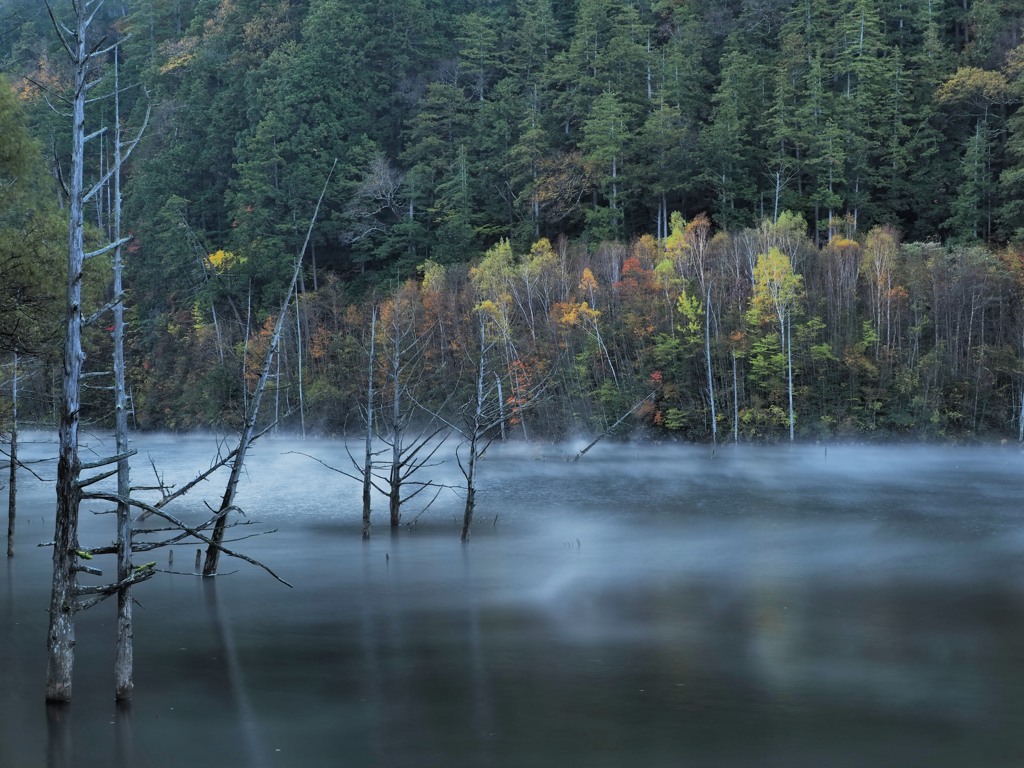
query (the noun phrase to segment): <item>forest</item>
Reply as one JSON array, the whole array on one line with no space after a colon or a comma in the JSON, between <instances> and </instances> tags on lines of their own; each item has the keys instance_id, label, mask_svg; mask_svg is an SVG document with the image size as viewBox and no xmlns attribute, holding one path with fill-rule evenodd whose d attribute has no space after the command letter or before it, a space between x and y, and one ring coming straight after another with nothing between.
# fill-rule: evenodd
<instances>
[{"instance_id":1,"label":"forest","mask_svg":"<svg viewBox=\"0 0 1024 768\"><path fill-rule=\"evenodd\" d=\"M280 338L261 419L296 432L359 433L372 412L386 435L410 423L475 421L508 438L555 439L609 429L700 442L837 438L1016 439L1024 435L1024 44L1024 7L1013 0L478 0L108 0L97 11L92 34L110 49L97 64L86 116L86 184L102 183L116 163L112 126L142 137L123 170L125 292L114 292L107 252L85 263L83 311L87 318L118 297L126 316L126 371L132 426L143 431L240 428L277 327ZM53 27L70 16L70 3L9 0L0 14L0 343L4 356L4 409L17 382L20 419L51 425L58 421L72 133L68 115L73 69ZM86 242L113 242L117 193L108 183L85 204ZM114 328L102 319L84 328L85 375L103 378ZM110 387L85 379L81 414L88 424L113 423ZM295 302L283 303L296 259L301 260Z\"/></svg>"}]
</instances>

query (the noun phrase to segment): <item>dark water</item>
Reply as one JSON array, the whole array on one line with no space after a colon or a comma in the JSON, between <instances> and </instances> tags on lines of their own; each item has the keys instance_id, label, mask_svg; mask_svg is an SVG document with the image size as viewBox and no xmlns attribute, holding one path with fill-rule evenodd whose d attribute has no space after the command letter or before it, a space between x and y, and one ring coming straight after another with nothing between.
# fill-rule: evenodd
<instances>
[{"instance_id":1,"label":"dark water","mask_svg":"<svg viewBox=\"0 0 1024 768\"><path fill-rule=\"evenodd\" d=\"M0 690L0 767L43 766L615 766L951 766L1024 765L1024 532L1021 515L1024 456L1014 448L729 448L718 450L599 445L577 465L559 460L569 449L519 447L491 453L483 463L477 523L469 546L458 544L458 498L442 496L415 526L394 537L379 523L369 544L359 541L358 485L288 450L303 450L340 466L346 461L338 443L266 441L255 450L240 500L252 519L280 532L238 544L296 585L289 590L246 564L224 563L234 574L211 581L162 574L136 591L136 697L128 713L112 704L113 603L80 614L74 703L48 720L43 695L49 552L33 545L52 536L52 490L24 481L18 555L0 580L0 645L5 665ZM170 483L207 464L211 438L144 440ZM112 518L88 514L83 521L83 544L110 540ZM175 547L174 570L191 570L195 547ZM181 511L193 521L204 514L200 496ZM222 487L213 481L203 490L212 504ZM136 482L152 481L138 462Z\"/></svg>"}]
</instances>

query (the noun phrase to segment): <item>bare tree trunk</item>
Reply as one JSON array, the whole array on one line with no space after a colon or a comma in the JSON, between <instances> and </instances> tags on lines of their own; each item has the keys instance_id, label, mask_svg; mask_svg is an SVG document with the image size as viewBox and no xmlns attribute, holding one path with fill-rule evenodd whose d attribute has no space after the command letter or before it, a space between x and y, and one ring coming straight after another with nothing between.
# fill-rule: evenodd
<instances>
[{"instance_id":1,"label":"bare tree trunk","mask_svg":"<svg viewBox=\"0 0 1024 768\"><path fill-rule=\"evenodd\" d=\"M495 374L495 381L497 389L499 414L500 441L505 441L506 437L505 432L505 425L504 400L501 379L496 372Z\"/></svg>"},{"instance_id":2,"label":"bare tree trunk","mask_svg":"<svg viewBox=\"0 0 1024 768\"><path fill-rule=\"evenodd\" d=\"M122 250L119 244L114 250L113 265L114 322L113 335L113 355L115 406L115 434L117 461L117 577L119 582L127 580L132 570L132 546L131 511L128 501L130 490L129 446L125 379L123 287L122 282ZM117 624L115 658L115 698L119 701L131 699L133 692L133 624L131 587L127 585L118 589ZM120 181L122 153L119 102L118 49L114 51L115 82L115 133L113 190L114 242L121 241L121 213L122 203Z\"/></svg>"},{"instance_id":3,"label":"bare tree trunk","mask_svg":"<svg viewBox=\"0 0 1024 768\"><path fill-rule=\"evenodd\" d=\"M377 310L375 305L372 310L368 370L366 431L362 486L363 520L362 536L364 540L370 538L371 489L372 481L373 454L372 450L374 402L374 377L375 335Z\"/></svg>"},{"instance_id":4,"label":"bare tree trunk","mask_svg":"<svg viewBox=\"0 0 1024 768\"><path fill-rule=\"evenodd\" d=\"M73 31L59 23L48 7L55 32L71 61L73 72L71 181L69 191L69 237L64 334L63 393L61 404L56 492L57 501L53 547L53 570L49 625L47 637L48 659L46 699L51 702L66 702L71 700L75 637L74 614L78 608L92 605L128 586L151 577L154 572L151 566L130 571L131 582L81 588L77 582L77 572L82 571L99 574L99 570L78 563L78 558L84 556L78 542L78 517L84 486L114 474L110 471L82 482L81 469L103 466L122 459L120 455L82 466L79 455L78 432L80 420L80 384L85 357L82 345L82 291L84 264L87 259L118 249L126 240L120 238L91 253L85 253L83 230L84 207L93 196L104 191L107 183L138 142L138 137L119 158L118 168L109 170L86 192L83 181L85 145L88 140L102 135L102 130L85 135L85 109L89 92L99 81L89 81L89 68L93 60L109 55L116 47L88 47L86 39L91 22L102 5L102 0L80 0L72 4L75 19ZM112 305L116 311L121 300L117 294ZM125 411L122 386L121 412ZM118 502L126 499L119 493ZM106 308L89 320L97 318Z\"/></svg>"},{"instance_id":5,"label":"bare tree trunk","mask_svg":"<svg viewBox=\"0 0 1024 768\"><path fill-rule=\"evenodd\" d=\"M712 367L710 339L710 303L711 293L709 284L706 291L705 312L705 352L711 414L711 428L713 445L717 445L717 422L715 404L715 400L714 381Z\"/></svg>"},{"instance_id":6,"label":"bare tree trunk","mask_svg":"<svg viewBox=\"0 0 1024 768\"><path fill-rule=\"evenodd\" d=\"M297 365L298 381L298 397L300 418L301 434L304 439L306 435L305 417L304 410L302 354L302 334L301 330L300 297L296 294L295 301L296 333Z\"/></svg>"},{"instance_id":7,"label":"bare tree trunk","mask_svg":"<svg viewBox=\"0 0 1024 768\"><path fill-rule=\"evenodd\" d=\"M78 443L80 400L79 384L85 355L82 346L82 290L84 259L83 234L83 174L85 135L85 107L87 96L87 74L89 59L86 37L90 19L86 17L88 3L77 5L74 37L65 41L74 66L74 100L72 106L72 163L69 196L69 248L68 252L61 408L56 491L57 497L53 551L53 569L48 636L48 663L46 697L48 701L71 701L75 638L74 616L77 579L78 520L81 491L79 486L80 466Z\"/></svg>"},{"instance_id":8,"label":"bare tree trunk","mask_svg":"<svg viewBox=\"0 0 1024 768\"><path fill-rule=\"evenodd\" d=\"M399 526L401 517L402 451L405 424L401 417L401 363L403 335L399 327L399 314L397 301L392 315L394 324L391 367L392 389L391 418L392 442L392 456L389 477L389 520L392 528Z\"/></svg>"},{"instance_id":9,"label":"bare tree trunk","mask_svg":"<svg viewBox=\"0 0 1024 768\"><path fill-rule=\"evenodd\" d=\"M12 394L12 423L11 430L8 508L7 557L11 559L14 555L15 540L17 483L18 449L18 355L15 351L13 359Z\"/></svg>"},{"instance_id":10,"label":"bare tree trunk","mask_svg":"<svg viewBox=\"0 0 1024 768\"><path fill-rule=\"evenodd\" d=\"M733 391L734 395L733 399L734 411L733 427L734 439L734 443L738 444L739 418L738 414L739 410L738 405L738 386L737 363L737 355L734 349L732 355L733 371Z\"/></svg>"},{"instance_id":11,"label":"bare tree trunk","mask_svg":"<svg viewBox=\"0 0 1024 768\"><path fill-rule=\"evenodd\" d=\"M787 315L786 334L787 367L788 383L789 425L789 439L791 443L794 441L794 426L795 422L794 407L793 382L793 369L791 344L792 344L791 314Z\"/></svg>"},{"instance_id":12,"label":"bare tree trunk","mask_svg":"<svg viewBox=\"0 0 1024 768\"><path fill-rule=\"evenodd\" d=\"M1024 387L1022 387L1019 418L1019 435L1018 442L1024 444Z\"/></svg>"},{"instance_id":13,"label":"bare tree trunk","mask_svg":"<svg viewBox=\"0 0 1024 768\"><path fill-rule=\"evenodd\" d=\"M392 456L389 477L389 514L390 524L392 528L399 526L401 517L402 455L404 427L401 417L401 386L399 378L400 366L400 335L397 331L394 343L392 409L391 419L392 423Z\"/></svg>"},{"instance_id":14,"label":"bare tree trunk","mask_svg":"<svg viewBox=\"0 0 1024 768\"><path fill-rule=\"evenodd\" d=\"M480 328L480 353L476 391L476 400L472 428L469 438L469 453L468 462L464 472L466 483L466 495L461 540L464 543L468 541L475 508L475 472L484 422L484 380L486 369L486 345L483 319L481 317Z\"/></svg>"}]
</instances>

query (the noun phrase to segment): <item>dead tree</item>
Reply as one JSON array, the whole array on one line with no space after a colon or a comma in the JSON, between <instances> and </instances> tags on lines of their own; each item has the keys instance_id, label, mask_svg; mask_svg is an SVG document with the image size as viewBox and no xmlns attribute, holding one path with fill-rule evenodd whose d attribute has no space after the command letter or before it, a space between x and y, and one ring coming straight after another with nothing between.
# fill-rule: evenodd
<instances>
[{"instance_id":1,"label":"dead tree","mask_svg":"<svg viewBox=\"0 0 1024 768\"><path fill-rule=\"evenodd\" d=\"M486 342L484 317L480 315L480 341L474 404L470 416L467 420L467 428L463 433L467 456L465 464L457 449L456 455L460 469L466 481L466 494L461 535L461 542L468 542L475 508L476 478L476 465L494 438L493 431L505 417L500 406L495 417L494 408L488 406L489 396L497 384L485 388L488 352L494 345Z\"/></svg>"},{"instance_id":2,"label":"dead tree","mask_svg":"<svg viewBox=\"0 0 1024 768\"><path fill-rule=\"evenodd\" d=\"M441 487L430 481L415 481L412 477L421 470L434 464L433 458L447 437L447 426L432 419L424 422L421 417L421 427L417 433L410 435L418 409L408 407L416 402L410 393L415 381L422 369L420 353L425 336L417 332L415 306L400 290L391 301L384 329L386 347L385 360L390 399L382 408L378 437L387 447L391 459L381 468L387 470L377 475L385 487L389 502L389 521L392 529L400 525L402 505L427 489Z\"/></svg>"},{"instance_id":3,"label":"dead tree","mask_svg":"<svg viewBox=\"0 0 1024 768\"><path fill-rule=\"evenodd\" d=\"M609 427L596 437L573 457L571 461L576 462L599 442L610 434L642 405L659 391L659 387L634 404L630 409L621 416Z\"/></svg>"},{"instance_id":4,"label":"dead tree","mask_svg":"<svg viewBox=\"0 0 1024 768\"><path fill-rule=\"evenodd\" d=\"M9 475L7 557L14 557L15 545L16 507L17 490L18 446L18 355L16 351L13 356L12 391L11 436L9 455L10 465Z\"/></svg>"},{"instance_id":5,"label":"dead tree","mask_svg":"<svg viewBox=\"0 0 1024 768\"><path fill-rule=\"evenodd\" d=\"M133 691L133 629L131 589L127 581L133 570L132 559L132 532L131 528L129 446L125 373L124 334L125 330L122 276L121 175L123 150L121 137L118 50L114 51L114 124L113 229L114 252L113 259L113 362L115 405L115 452L119 458L117 462L117 574L119 583L126 584L118 590L117 625L115 655L115 697L118 701L131 699Z\"/></svg>"},{"instance_id":6,"label":"dead tree","mask_svg":"<svg viewBox=\"0 0 1024 768\"><path fill-rule=\"evenodd\" d=\"M83 316L82 283L87 260L114 251L115 264L120 265L119 248L129 240L119 234L120 202L119 177L121 165L129 156L143 133L127 146L122 146L118 127L114 164L87 190L84 183L85 143L105 133L102 129L86 135L86 104L93 100L88 94L102 81L92 76L93 64L117 48L88 43L89 29L104 0L72 0L74 22L71 28L59 22L50 10L53 27L72 64L73 90L66 102L71 105L72 141L70 185L66 190L69 206L69 238L64 328L64 358L57 469L57 503L53 547L53 572L47 640L48 654L46 697L49 702L67 702L71 700L75 641L75 614L116 594L119 600L116 695L120 700L131 696L132 688L130 587L154 576L155 562L133 567L131 553L152 547L133 547L129 508L136 507L163 517L178 531L172 541L188 537L211 543L203 531L215 523L212 519L200 526L189 526L163 509L129 497L127 460L133 451L127 447L126 403L124 381L123 338L124 328L119 267L115 272L112 302L89 317ZM81 462L79 451L80 395L84 371L83 328L113 310L115 320L115 390L118 438L116 455L88 463ZM86 550L78 542L78 525L81 502L87 498L116 504L119 522L116 546ZM113 235L109 243L87 254L84 247L84 208L91 199L106 189L113 178L118 202ZM87 563L97 554L118 554L118 576L112 584L80 585L77 578L80 573L102 576L101 570ZM119 487L114 494L89 490L93 485L117 474ZM259 563L220 546L225 553ZM86 470L102 470L89 477L81 476Z\"/></svg>"},{"instance_id":7,"label":"dead tree","mask_svg":"<svg viewBox=\"0 0 1024 768\"><path fill-rule=\"evenodd\" d=\"M337 163L335 159L326 180L312 216L303 245L296 258L291 282L284 298L265 357L262 370L252 397L248 402L242 432L231 463L231 470L220 505L216 514L216 522L207 548L202 572L205 577L216 574L229 513L235 508L234 500L248 450L258 436L256 429L260 406L270 375L289 307L297 287L305 252L310 240L318 213Z\"/></svg>"},{"instance_id":8,"label":"dead tree","mask_svg":"<svg viewBox=\"0 0 1024 768\"><path fill-rule=\"evenodd\" d=\"M158 490L162 498L154 503L149 503L131 495L127 500L130 507L141 510L139 521L150 516L161 518L170 525L165 528L132 529L133 553L147 552L181 543L188 543L193 540L216 547L227 556L237 558L261 568L284 585L292 586L263 563L229 548L223 544L229 540L222 538L221 544L215 544L206 532L212 530L220 515L216 514L198 525L189 525L170 512L170 504L191 491L218 471L234 461L238 448L225 452L222 443L209 467L175 490L168 488L154 466L157 477L157 486L132 488L133 492L140 490ZM119 548L116 544L82 550L82 557L116 554ZM121 497L115 493L89 492L84 497L117 503ZM237 537L234 541L277 532L275 529ZM166 534L169 538L141 541L138 537L143 534L149 536ZM237 521L227 524L226 528L250 525L251 521ZM258 440L270 427L252 436Z\"/></svg>"},{"instance_id":9,"label":"dead tree","mask_svg":"<svg viewBox=\"0 0 1024 768\"><path fill-rule=\"evenodd\" d=\"M362 483L362 535L365 540L370 537L371 491L375 490L389 499L389 525L394 529L400 525L403 506L428 489L443 490L446 486L430 480L421 481L413 478L420 470L441 464L433 459L447 438L450 427L419 405L413 392L422 371L420 349L424 336L417 333L415 313L407 311L409 303L397 295L381 312L382 332L378 332L378 307L373 306L369 335L365 413L364 449L360 460L345 445L352 468L351 472L331 465L314 456L303 454L331 470ZM387 382L378 388L378 368L384 368L379 377ZM378 340L382 342L386 352L378 352ZM384 446L378 450L373 449L376 443Z\"/></svg>"},{"instance_id":10,"label":"dead tree","mask_svg":"<svg viewBox=\"0 0 1024 768\"><path fill-rule=\"evenodd\" d=\"M496 342L487 340L486 317L482 311L479 315L479 343L475 368L474 398L464 409L459 423L447 422L464 439L456 451L456 459L465 482L465 502L460 540L464 543L468 541L475 511L475 501L478 463L494 440L500 437L506 416L502 390L502 378L497 371L490 371L489 360ZM517 410L521 413L541 402L548 382L546 378L527 389L518 391L517 400Z\"/></svg>"},{"instance_id":11,"label":"dead tree","mask_svg":"<svg viewBox=\"0 0 1024 768\"><path fill-rule=\"evenodd\" d=\"M368 367L365 446L362 470L362 536L364 540L370 538L371 516L371 495L373 462L374 410L374 383L376 327L377 309L375 305L372 310L370 334L370 343L368 359Z\"/></svg>"},{"instance_id":12,"label":"dead tree","mask_svg":"<svg viewBox=\"0 0 1024 768\"><path fill-rule=\"evenodd\" d=\"M85 142L102 134L102 130L86 135L86 105L91 91L101 81L91 77L91 71L97 60L113 51L115 46L90 45L88 38L89 29L103 0L78 0L72 2L74 28L62 25L50 11L55 31L72 64L74 89L71 95L72 143L70 186L67 191L69 204L69 237L64 335L64 356L57 478L57 503L53 549L53 572L48 639L47 701L71 701L75 638L74 614L97 596L106 596L153 576L152 568L135 569L124 579L113 585L83 587L78 584L77 574L83 572L98 573L97 569L79 563L81 550L78 541L79 510L84 488L113 474L108 471L84 480L81 476L82 470L104 467L124 457L116 456L90 464L82 464L79 455L80 387L85 356L82 344L83 325L82 288L84 268L87 259L109 252L124 243L117 240L87 254L84 248L84 208L88 201L103 189L108 178L103 178L87 191L84 185Z\"/></svg>"}]
</instances>

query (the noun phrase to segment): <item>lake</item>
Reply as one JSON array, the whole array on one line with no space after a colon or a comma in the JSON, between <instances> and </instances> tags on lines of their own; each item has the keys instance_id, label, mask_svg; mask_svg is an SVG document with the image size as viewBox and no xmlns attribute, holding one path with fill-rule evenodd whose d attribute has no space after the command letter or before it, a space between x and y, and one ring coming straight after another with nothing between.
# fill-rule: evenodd
<instances>
[{"instance_id":1,"label":"lake","mask_svg":"<svg viewBox=\"0 0 1024 768\"><path fill-rule=\"evenodd\" d=\"M348 462L340 441L265 438L255 446L238 498L254 526L231 530L233 536L279 529L233 546L261 560L294 585L290 590L248 564L222 557L217 579L162 573L135 590L136 695L129 709L113 705L113 600L80 615L73 705L49 711L43 702L50 550L35 545L53 538L53 489L21 475L17 557L6 563L0 594L0 643L6 670L0 683L0 767L122 766L378 766L623 767L1018 766L1024 763L1024 454L1016 447L743 446L719 448L601 443L576 464L563 460L581 446L510 445L492 447L480 466L477 515L470 543L459 544L460 498L445 492L415 523L392 534L386 526L386 500L377 498L372 540L360 541L360 486L295 451L343 468ZM132 479L152 486L151 454L167 483L179 483L208 465L216 444L212 436L140 436ZM87 547L113 539L113 517L84 512L80 540ZM224 490L217 478L176 509L194 523ZM195 545L145 556L169 570L192 571ZM23 459L56 452L37 434L21 451ZM450 462L433 475L455 483L459 470ZM90 436L96 452L109 452L109 442Z\"/></svg>"}]
</instances>

